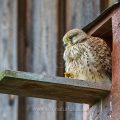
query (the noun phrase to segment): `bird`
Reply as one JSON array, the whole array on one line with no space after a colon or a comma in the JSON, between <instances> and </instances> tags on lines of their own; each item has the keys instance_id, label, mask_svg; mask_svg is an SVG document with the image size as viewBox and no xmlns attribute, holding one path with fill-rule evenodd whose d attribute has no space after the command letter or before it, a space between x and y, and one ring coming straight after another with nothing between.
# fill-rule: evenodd
<instances>
[{"instance_id":1,"label":"bird","mask_svg":"<svg viewBox=\"0 0 120 120\"><path fill-rule=\"evenodd\" d=\"M106 41L101 38L91 36L86 33L81 29L78 29L76 28L69 31L63 36L63 40L64 48L63 58L65 62L65 77L68 78L78 79L82 80L99 81L111 81L112 73L112 69L111 50L109 46L107 45Z\"/></svg>"}]
</instances>

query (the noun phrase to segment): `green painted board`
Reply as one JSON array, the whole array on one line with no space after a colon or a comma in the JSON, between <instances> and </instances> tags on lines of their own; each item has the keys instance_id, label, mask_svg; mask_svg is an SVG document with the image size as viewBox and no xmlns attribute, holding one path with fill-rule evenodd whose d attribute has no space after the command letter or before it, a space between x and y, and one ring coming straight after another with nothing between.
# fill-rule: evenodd
<instances>
[{"instance_id":1,"label":"green painted board","mask_svg":"<svg viewBox=\"0 0 120 120\"><path fill-rule=\"evenodd\" d=\"M111 84L110 82L106 83L107 82L101 83L103 82L99 83L97 82L72 79L70 79L62 77L51 76L34 74L34 73L23 72L17 71L5 70L0 73L0 92L2 93L9 94L13 94L21 96L32 97L43 98L47 99L60 100L69 102L84 103L90 104L94 104L101 99L107 95L108 95L111 89Z\"/></svg>"}]
</instances>

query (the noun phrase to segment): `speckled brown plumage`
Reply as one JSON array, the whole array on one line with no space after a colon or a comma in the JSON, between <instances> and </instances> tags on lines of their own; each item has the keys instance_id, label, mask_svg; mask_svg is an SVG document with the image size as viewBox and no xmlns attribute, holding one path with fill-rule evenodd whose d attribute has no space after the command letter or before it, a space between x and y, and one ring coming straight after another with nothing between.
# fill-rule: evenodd
<instances>
[{"instance_id":1,"label":"speckled brown plumage","mask_svg":"<svg viewBox=\"0 0 120 120\"><path fill-rule=\"evenodd\" d=\"M111 54L109 46L106 43L103 39L96 37L89 36L84 32L82 30L76 29L74 29L70 31L63 37L63 41L66 45L63 58L64 58L65 62L65 72L66 70L65 76L67 77L79 79L84 80L110 80L111 78Z\"/></svg>"}]
</instances>

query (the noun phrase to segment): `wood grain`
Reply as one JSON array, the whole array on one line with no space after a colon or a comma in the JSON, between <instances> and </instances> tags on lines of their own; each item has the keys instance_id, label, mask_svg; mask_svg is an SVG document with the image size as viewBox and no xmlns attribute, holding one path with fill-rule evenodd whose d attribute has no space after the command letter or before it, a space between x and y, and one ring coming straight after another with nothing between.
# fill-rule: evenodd
<instances>
[{"instance_id":1,"label":"wood grain","mask_svg":"<svg viewBox=\"0 0 120 120\"><path fill-rule=\"evenodd\" d=\"M22 96L27 96L43 98L59 100L71 102L85 103L92 104L96 103L97 101L106 96L110 92L111 88L111 83L97 82L87 81L81 80L69 79L61 77L54 77L50 76L40 75L29 73L15 71L11 71L5 70L7 71L3 71L0 75L1 80L0 83L0 92L4 93L15 94Z\"/></svg>"},{"instance_id":2,"label":"wood grain","mask_svg":"<svg viewBox=\"0 0 120 120\"><path fill-rule=\"evenodd\" d=\"M28 71L39 74L45 74L54 75L56 74L56 70L57 44L57 1L55 0L26 0L28 1L27 8L27 52L27 71ZM52 100L36 98L30 98L30 96L27 100L27 119L32 120L56 120L56 101ZM53 109L55 110L48 111L42 110L44 111L37 111L33 109L37 106L47 108Z\"/></svg>"},{"instance_id":3,"label":"wood grain","mask_svg":"<svg viewBox=\"0 0 120 120\"><path fill-rule=\"evenodd\" d=\"M65 68L64 65L63 54L64 50L63 43L62 39L66 31L66 0L57 0L57 19L58 23L57 25L58 31L57 38L58 36L57 41L57 76L64 76L65 69L63 68ZM57 112L56 119L59 120L65 120L66 118L65 119L66 114L66 110L65 112L64 110L66 106L66 103L62 101L57 101L56 107L58 108L56 109L62 109L60 108L64 109L61 111L57 110Z\"/></svg>"},{"instance_id":4,"label":"wood grain","mask_svg":"<svg viewBox=\"0 0 120 120\"><path fill-rule=\"evenodd\" d=\"M18 66L18 70L22 71L26 71L27 67L26 66L26 61L27 55L26 57L27 51L26 52L27 48L26 50L27 46L27 30L26 32L27 26L27 11L26 13L27 7L27 0L18 0L17 8L18 12L17 10L18 14L18 18L17 21L18 19L17 34L18 34L17 37L17 46L18 58L17 60L18 64L17 64ZM26 111L26 98L24 97L19 97L18 100L18 120L26 120L27 116Z\"/></svg>"},{"instance_id":5,"label":"wood grain","mask_svg":"<svg viewBox=\"0 0 120 120\"><path fill-rule=\"evenodd\" d=\"M112 20L113 36L113 45L112 60L112 76L113 74L112 78L113 82L112 80L112 94L111 92L112 100L112 120L118 119L119 120L120 118L120 112L119 114L120 108L120 100L119 102L120 96L120 77L119 79L120 71L120 5L114 12L113 17L112 15Z\"/></svg>"},{"instance_id":6,"label":"wood grain","mask_svg":"<svg viewBox=\"0 0 120 120\"><path fill-rule=\"evenodd\" d=\"M17 1L15 0L0 0L0 70L9 69L16 70L17 68L17 39L16 41L17 37L16 29L17 27L17 19L16 21L17 15ZM0 94L0 119L3 120L17 120L17 104L18 100L17 97L14 96L14 97L12 100L10 95L2 94Z\"/></svg>"}]
</instances>

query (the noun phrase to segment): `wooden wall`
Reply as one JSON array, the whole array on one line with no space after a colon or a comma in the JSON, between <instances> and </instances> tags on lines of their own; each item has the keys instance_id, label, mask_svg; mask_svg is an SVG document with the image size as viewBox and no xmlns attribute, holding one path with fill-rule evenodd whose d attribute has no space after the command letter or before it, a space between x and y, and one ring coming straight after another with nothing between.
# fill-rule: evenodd
<instances>
[{"instance_id":1,"label":"wooden wall","mask_svg":"<svg viewBox=\"0 0 120 120\"><path fill-rule=\"evenodd\" d=\"M94 19L100 12L100 0L69 0L0 0L0 64L0 70L7 69L22 70L37 73L39 74L62 75L64 70L63 64L62 57L63 50L61 38L65 32L73 28L82 28ZM70 103L66 103L66 107L70 107L68 108L72 111L66 111L66 113L57 116L56 107L58 102L53 100L49 100L34 98L22 98L20 97L1 94L0 97L0 116L1 116L0 120L54 120L63 118L67 120L82 120L83 116L83 105L79 104ZM65 104L60 104L59 107L64 107ZM60 59L58 56L59 53Z\"/></svg>"},{"instance_id":2,"label":"wooden wall","mask_svg":"<svg viewBox=\"0 0 120 120\"><path fill-rule=\"evenodd\" d=\"M17 20L17 11L16 13L17 1L15 0L0 0L0 70L8 69L12 69L16 70L17 68L17 50L16 46L17 42L16 40L17 36L16 32ZM17 118L17 97L14 96L12 100L12 96L3 94L0 94L0 120L16 120Z\"/></svg>"},{"instance_id":3,"label":"wooden wall","mask_svg":"<svg viewBox=\"0 0 120 120\"><path fill-rule=\"evenodd\" d=\"M29 64L28 67L28 71L34 72L39 74L43 74L56 75L56 54L57 50L56 46L57 40L56 42L57 36L57 14L56 7L57 9L57 4L56 0L52 0L52 2L51 2L48 0L28 0L28 44L28 50L29 58L32 58L28 60ZM56 110L55 112L56 105L56 101L52 100L43 99L33 98L27 98L27 108L28 120L55 120L56 118Z\"/></svg>"}]
</instances>

